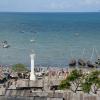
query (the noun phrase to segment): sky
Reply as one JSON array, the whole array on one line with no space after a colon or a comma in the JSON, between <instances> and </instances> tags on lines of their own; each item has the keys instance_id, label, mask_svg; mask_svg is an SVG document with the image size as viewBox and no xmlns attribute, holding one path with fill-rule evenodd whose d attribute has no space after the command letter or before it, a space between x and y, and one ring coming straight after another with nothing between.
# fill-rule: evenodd
<instances>
[{"instance_id":1,"label":"sky","mask_svg":"<svg viewBox=\"0 0 100 100\"><path fill-rule=\"evenodd\" d=\"M0 12L91 12L100 11L100 0L0 0Z\"/></svg>"}]
</instances>

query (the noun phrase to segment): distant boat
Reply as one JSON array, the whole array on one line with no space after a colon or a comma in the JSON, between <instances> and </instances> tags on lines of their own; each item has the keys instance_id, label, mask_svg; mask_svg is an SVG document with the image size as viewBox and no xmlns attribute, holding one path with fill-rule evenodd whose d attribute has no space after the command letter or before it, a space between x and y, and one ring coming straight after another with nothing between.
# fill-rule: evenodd
<instances>
[{"instance_id":1,"label":"distant boat","mask_svg":"<svg viewBox=\"0 0 100 100\"><path fill-rule=\"evenodd\" d=\"M73 59L69 62L69 66L72 66L70 67L75 66L76 66L76 61L77 60Z\"/></svg>"},{"instance_id":2,"label":"distant boat","mask_svg":"<svg viewBox=\"0 0 100 100\"><path fill-rule=\"evenodd\" d=\"M31 39L30 42L35 42L35 40Z\"/></svg>"},{"instance_id":3,"label":"distant boat","mask_svg":"<svg viewBox=\"0 0 100 100\"><path fill-rule=\"evenodd\" d=\"M21 31L21 33L25 33L25 31Z\"/></svg>"},{"instance_id":4,"label":"distant boat","mask_svg":"<svg viewBox=\"0 0 100 100\"><path fill-rule=\"evenodd\" d=\"M4 41L0 43L0 47L5 48L9 48L10 46L7 41Z\"/></svg>"},{"instance_id":5,"label":"distant boat","mask_svg":"<svg viewBox=\"0 0 100 100\"><path fill-rule=\"evenodd\" d=\"M97 67L94 65L94 63L93 65L91 61L87 61L87 66L91 68Z\"/></svg>"},{"instance_id":6,"label":"distant boat","mask_svg":"<svg viewBox=\"0 0 100 100\"><path fill-rule=\"evenodd\" d=\"M100 65L100 58L98 58L96 62L95 60L95 64L96 64Z\"/></svg>"},{"instance_id":7,"label":"distant boat","mask_svg":"<svg viewBox=\"0 0 100 100\"><path fill-rule=\"evenodd\" d=\"M80 59L78 61L78 65L83 66L87 65L86 64L84 60Z\"/></svg>"},{"instance_id":8,"label":"distant boat","mask_svg":"<svg viewBox=\"0 0 100 100\"><path fill-rule=\"evenodd\" d=\"M3 48L9 48L10 46L11 45L5 44L4 43Z\"/></svg>"},{"instance_id":9,"label":"distant boat","mask_svg":"<svg viewBox=\"0 0 100 100\"><path fill-rule=\"evenodd\" d=\"M79 33L75 33L75 36L79 36Z\"/></svg>"},{"instance_id":10,"label":"distant boat","mask_svg":"<svg viewBox=\"0 0 100 100\"><path fill-rule=\"evenodd\" d=\"M1 43L7 44L8 42L6 40Z\"/></svg>"}]
</instances>

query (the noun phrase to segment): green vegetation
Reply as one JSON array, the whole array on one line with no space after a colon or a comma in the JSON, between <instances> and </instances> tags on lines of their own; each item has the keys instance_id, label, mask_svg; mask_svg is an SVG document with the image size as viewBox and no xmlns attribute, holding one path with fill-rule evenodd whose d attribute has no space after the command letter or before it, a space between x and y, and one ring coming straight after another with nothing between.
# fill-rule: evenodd
<instances>
[{"instance_id":1,"label":"green vegetation","mask_svg":"<svg viewBox=\"0 0 100 100\"><path fill-rule=\"evenodd\" d=\"M90 75L89 73L87 77L85 77L84 82L82 84L82 90L85 92L89 93L90 91L94 93L95 94L97 94L97 92L100 87L100 71L94 71L90 73Z\"/></svg>"},{"instance_id":2,"label":"green vegetation","mask_svg":"<svg viewBox=\"0 0 100 100\"><path fill-rule=\"evenodd\" d=\"M82 81L82 79L83 75L81 70L75 70L77 69L73 70L67 78L61 82L60 87L60 89L66 89L64 88L69 89L75 93L77 92L78 88L79 88Z\"/></svg>"},{"instance_id":3,"label":"green vegetation","mask_svg":"<svg viewBox=\"0 0 100 100\"><path fill-rule=\"evenodd\" d=\"M65 89L70 89L71 84L69 84L71 83L66 80L62 80L60 85L59 88L64 90Z\"/></svg>"},{"instance_id":4,"label":"green vegetation","mask_svg":"<svg viewBox=\"0 0 100 100\"><path fill-rule=\"evenodd\" d=\"M12 70L16 72L21 72L28 71L27 67L23 64L16 64L12 66Z\"/></svg>"},{"instance_id":5,"label":"green vegetation","mask_svg":"<svg viewBox=\"0 0 100 100\"><path fill-rule=\"evenodd\" d=\"M83 92L87 93L94 92L92 93L97 94L98 89L100 89L100 71L93 71L87 74L85 73L84 75L81 70L78 70L74 69L68 76L66 79L61 81L60 86L59 84L60 89L68 89L74 92L75 93L79 90L81 89Z\"/></svg>"}]
</instances>

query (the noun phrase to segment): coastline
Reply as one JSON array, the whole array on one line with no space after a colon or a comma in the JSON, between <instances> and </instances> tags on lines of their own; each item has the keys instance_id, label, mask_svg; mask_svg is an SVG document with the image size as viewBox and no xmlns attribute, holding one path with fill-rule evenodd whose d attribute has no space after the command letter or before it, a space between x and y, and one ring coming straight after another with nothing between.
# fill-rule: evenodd
<instances>
[{"instance_id":1,"label":"coastline","mask_svg":"<svg viewBox=\"0 0 100 100\"><path fill-rule=\"evenodd\" d=\"M33 81L28 80L30 79L19 79L16 81L12 80L13 83L11 84L13 85L8 88L7 87L5 92L5 90L2 86L1 84L0 86L3 88L0 88L0 91L2 91L2 95L0 97L1 100L9 100L7 99L14 100L12 99L17 100L17 99L26 100L27 97L27 100L29 100L35 98L37 100L50 100L48 99L53 100L64 100L62 99L67 100L87 100L91 98L93 99L91 100L99 100L100 96L100 93L99 93L95 95L90 93L91 94L84 93L81 91L76 92L78 93L74 93L68 90L50 90L49 86L55 85L54 86L59 84L59 82L65 78L64 75L65 77L64 73L62 74L61 72L59 77L56 73L54 76L54 73L52 73L52 76L45 76L42 80L41 77L35 82ZM54 68L51 72L59 72L56 70L60 70L56 68L54 71ZM34 88L32 87L37 87L37 90L36 88L32 89ZM43 90L41 90L42 88L43 86ZM85 72L87 71L85 70L84 70ZM72 70L71 68L70 71ZM16 86L17 88L14 87ZM94 70L93 68L92 70Z\"/></svg>"}]
</instances>

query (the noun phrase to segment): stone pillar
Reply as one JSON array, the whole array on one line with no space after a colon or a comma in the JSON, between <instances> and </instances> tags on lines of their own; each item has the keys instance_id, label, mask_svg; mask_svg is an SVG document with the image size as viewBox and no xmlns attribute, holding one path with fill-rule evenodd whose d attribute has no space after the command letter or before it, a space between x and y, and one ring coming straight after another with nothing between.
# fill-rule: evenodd
<instances>
[{"instance_id":1,"label":"stone pillar","mask_svg":"<svg viewBox=\"0 0 100 100\"><path fill-rule=\"evenodd\" d=\"M30 55L31 59L31 67L30 80L31 80L35 81L36 79L36 77L34 71L34 60L35 54L32 54Z\"/></svg>"}]
</instances>

